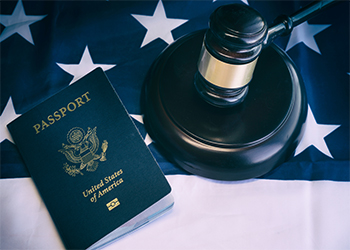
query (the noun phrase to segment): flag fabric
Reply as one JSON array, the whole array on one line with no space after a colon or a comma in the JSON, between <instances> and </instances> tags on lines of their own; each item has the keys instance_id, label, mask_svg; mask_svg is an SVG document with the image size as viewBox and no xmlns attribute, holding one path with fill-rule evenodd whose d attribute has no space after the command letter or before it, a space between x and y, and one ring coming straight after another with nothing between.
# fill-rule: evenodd
<instances>
[{"instance_id":1,"label":"flag fabric","mask_svg":"<svg viewBox=\"0 0 350 250\"><path fill-rule=\"evenodd\" d=\"M98 67L104 70L161 168L172 186L176 204L172 212L151 225L110 245L111 249L118 247L134 249L256 249L260 248L275 249L350 249L350 222L349 119L349 80L350 76L349 57L349 1L341 1L317 16L297 26L290 35L275 39L275 43L283 49L296 64L305 83L308 102L308 110L305 134L294 154L290 159L262 177L242 182L222 182L209 180L189 174L167 159L148 134L143 124L142 92L145 76L153 62L167 46L179 38L194 31L208 28L209 15L219 6L231 3L247 4L259 11L270 24L280 13L289 15L309 3L303 1L197 1L28 1L1 1L0 16L1 81L0 136L1 147L0 212L1 220L0 249L34 248L62 248L61 242L26 168L6 127L9 122Z\"/></svg>"}]
</instances>

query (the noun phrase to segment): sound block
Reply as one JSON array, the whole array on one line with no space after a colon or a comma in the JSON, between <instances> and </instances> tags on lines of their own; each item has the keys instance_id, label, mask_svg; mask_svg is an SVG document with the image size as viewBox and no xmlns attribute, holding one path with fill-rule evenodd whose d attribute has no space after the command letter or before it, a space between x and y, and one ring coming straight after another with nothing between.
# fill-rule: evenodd
<instances>
[{"instance_id":1,"label":"sound block","mask_svg":"<svg viewBox=\"0 0 350 250\"><path fill-rule=\"evenodd\" d=\"M145 126L152 139L162 148L168 158L190 173L212 179L225 180L241 180L262 176L283 162L291 156L302 137L307 111L307 104L305 91L302 79L291 59L280 48L273 44L263 50L260 56L245 100L237 106L226 108L214 107L201 98L194 85L197 72L197 63L203 41L205 30L201 30L187 35L179 39L165 49L151 67L145 80L144 98L145 106Z\"/></svg>"}]
</instances>

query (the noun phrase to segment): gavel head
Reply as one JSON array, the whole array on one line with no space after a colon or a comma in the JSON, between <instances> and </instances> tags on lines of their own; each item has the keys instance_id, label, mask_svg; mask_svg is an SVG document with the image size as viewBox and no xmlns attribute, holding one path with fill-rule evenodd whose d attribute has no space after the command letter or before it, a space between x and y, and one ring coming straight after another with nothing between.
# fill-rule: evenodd
<instances>
[{"instance_id":1,"label":"gavel head","mask_svg":"<svg viewBox=\"0 0 350 250\"><path fill-rule=\"evenodd\" d=\"M251 81L256 64L263 45L263 41L266 39L268 27L263 17L255 10L247 5L239 4L232 4L219 7L213 12L210 18L209 27L205 35L198 63L198 71L195 77L195 86L200 95L209 103L215 106L222 107L229 107L241 103L247 94L249 82Z\"/></svg>"},{"instance_id":2,"label":"gavel head","mask_svg":"<svg viewBox=\"0 0 350 250\"><path fill-rule=\"evenodd\" d=\"M284 31L286 24L278 22L268 28L264 18L256 11L247 5L233 4L220 7L210 16L210 29L197 31L178 39L161 53L150 69L145 80L145 126L151 137L172 161L190 173L213 179L226 180L240 180L262 176L283 162L291 156L302 137L307 113L306 93L301 76L294 63L282 49L273 44L265 48L272 38ZM209 104L200 99L198 92ZM220 107L230 107L239 103L237 107L227 108Z\"/></svg>"}]
</instances>

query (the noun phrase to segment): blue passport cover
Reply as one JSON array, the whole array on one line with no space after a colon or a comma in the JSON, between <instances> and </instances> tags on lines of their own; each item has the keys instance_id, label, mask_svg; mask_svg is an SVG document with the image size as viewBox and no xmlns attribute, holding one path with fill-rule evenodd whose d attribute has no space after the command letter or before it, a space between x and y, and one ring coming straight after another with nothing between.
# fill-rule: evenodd
<instances>
[{"instance_id":1,"label":"blue passport cover","mask_svg":"<svg viewBox=\"0 0 350 250\"><path fill-rule=\"evenodd\" d=\"M67 248L78 249L87 248L103 237L170 193L171 189L167 181L141 137L120 100L103 71L99 68L19 117L7 126L59 232L63 242Z\"/></svg>"}]
</instances>

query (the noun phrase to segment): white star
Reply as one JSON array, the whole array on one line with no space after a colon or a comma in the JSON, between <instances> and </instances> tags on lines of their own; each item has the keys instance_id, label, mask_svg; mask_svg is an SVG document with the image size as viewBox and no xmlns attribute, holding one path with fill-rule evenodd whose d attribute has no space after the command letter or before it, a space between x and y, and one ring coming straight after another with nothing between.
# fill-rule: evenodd
<instances>
[{"instance_id":1,"label":"white star","mask_svg":"<svg viewBox=\"0 0 350 250\"><path fill-rule=\"evenodd\" d=\"M105 71L106 71L116 66L117 65L105 64L94 64L90 55L89 50L87 45L85 49L79 64L69 64L55 63L65 71L74 76L74 77L69 84L70 85L98 67L100 67Z\"/></svg>"},{"instance_id":2,"label":"white star","mask_svg":"<svg viewBox=\"0 0 350 250\"><path fill-rule=\"evenodd\" d=\"M2 113L0 117L0 143L6 139L7 139L13 143L14 143L12 138L8 130L6 125L8 124L15 119L21 115L16 114L13 104L11 96L7 103L5 108Z\"/></svg>"},{"instance_id":3,"label":"white star","mask_svg":"<svg viewBox=\"0 0 350 250\"><path fill-rule=\"evenodd\" d=\"M29 42L34 45L34 43L29 26L30 25L46 17L46 15L41 16L37 15L26 15L24 9L23 5L21 0L19 0L12 14L13 15L0 15L0 23L4 25L6 27L3 31L0 36L0 42L1 42L14 34L18 33L20 35Z\"/></svg>"},{"instance_id":4,"label":"white star","mask_svg":"<svg viewBox=\"0 0 350 250\"><path fill-rule=\"evenodd\" d=\"M142 43L141 48L156 39L159 38L163 39L166 43L171 44L174 40L171 31L184 23L188 21L188 20L181 19L167 18L163 5L162 1L159 0L153 16L131 14L134 18L142 24L147 30L146 34Z\"/></svg>"},{"instance_id":5,"label":"white star","mask_svg":"<svg viewBox=\"0 0 350 250\"><path fill-rule=\"evenodd\" d=\"M131 114L130 116L134 119L141 123L142 124L144 124L143 117L143 115L137 115ZM153 142L153 141L147 132L145 139L144 137L144 141L147 146Z\"/></svg>"},{"instance_id":6,"label":"white star","mask_svg":"<svg viewBox=\"0 0 350 250\"><path fill-rule=\"evenodd\" d=\"M308 22L304 22L299 25L295 27L292 31L287 45L286 50L287 51L299 43L302 42L311 49L320 54L321 54L314 37L317 34L332 25L318 25L308 24Z\"/></svg>"},{"instance_id":7,"label":"white star","mask_svg":"<svg viewBox=\"0 0 350 250\"><path fill-rule=\"evenodd\" d=\"M296 156L302 152L307 148L312 145L314 146L320 151L324 154L331 158L333 158L333 157L330 152L324 139L324 138L340 126L341 125L332 125L318 124L315 119L310 107L309 105L308 107L308 111L306 123L306 127L304 135L300 143L296 149L294 157L295 156Z\"/></svg>"}]
</instances>

